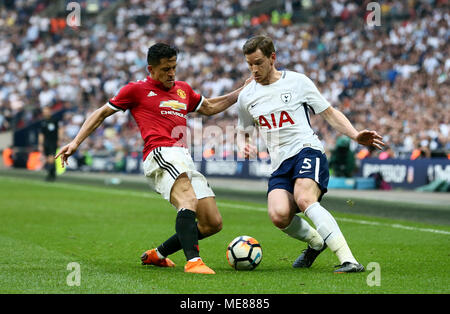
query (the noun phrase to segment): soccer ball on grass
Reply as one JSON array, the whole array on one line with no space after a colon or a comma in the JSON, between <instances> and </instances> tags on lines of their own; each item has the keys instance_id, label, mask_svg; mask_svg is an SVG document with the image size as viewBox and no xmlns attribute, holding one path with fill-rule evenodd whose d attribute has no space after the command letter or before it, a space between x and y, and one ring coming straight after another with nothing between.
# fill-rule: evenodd
<instances>
[{"instance_id":1,"label":"soccer ball on grass","mask_svg":"<svg viewBox=\"0 0 450 314\"><path fill-rule=\"evenodd\" d=\"M257 240L249 236L239 236L232 240L228 246L226 254L227 259L230 266L237 270L252 270L257 267L260 263L262 259L262 250L261 246Z\"/></svg>"}]
</instances>

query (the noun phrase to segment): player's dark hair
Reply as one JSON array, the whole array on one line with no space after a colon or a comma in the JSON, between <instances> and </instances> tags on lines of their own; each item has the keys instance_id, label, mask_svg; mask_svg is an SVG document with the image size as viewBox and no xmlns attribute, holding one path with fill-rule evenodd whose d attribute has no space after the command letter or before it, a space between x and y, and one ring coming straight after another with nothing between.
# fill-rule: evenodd
<instances>
[{"instance_id":1,"label":"player's dark hair","mask_svg":"<svg viewBox=\"0 0 450 314\"><path fill-rule=\"evenodd\" d=\"M176 57L178 53L178 49L176 47L163 43L157 43L149 48L148 50L147 57L147 61L148 65L157 66L160 64L161 59L166 58L170 59L171 58L175 56Z\"/></svg>"},{"instance_id":2,"label":"player's dark hair","mask_svg":"<svg viewBox=\"0 0 450 314\"><path fill-rule=\"evenodd\" d=\"M269 57L275 52L275 48L272 40L270 37L263 35L259 35L251 38L247 40L243 47L243 51L244 55L252 54L253 53L259 49L260 49L263 54L267 57Z\"/></svg>"}]
</instances>

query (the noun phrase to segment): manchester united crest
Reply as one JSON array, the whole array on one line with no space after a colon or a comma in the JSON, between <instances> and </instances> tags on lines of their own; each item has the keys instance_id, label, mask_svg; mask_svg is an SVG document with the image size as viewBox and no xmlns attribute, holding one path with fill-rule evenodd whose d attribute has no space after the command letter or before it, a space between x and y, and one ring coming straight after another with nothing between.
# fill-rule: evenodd
<instances>
[{"instance_id":1,"label":"manchester united crest","mask_svg":"<svg viewBox=\"0 0 450 314\"><path fill-rule=\"evenodd\" d=\"M178 96L183 99L186 99L186 94L182 89L178 89L177 92Z\"/></svg>"}]
</instances>

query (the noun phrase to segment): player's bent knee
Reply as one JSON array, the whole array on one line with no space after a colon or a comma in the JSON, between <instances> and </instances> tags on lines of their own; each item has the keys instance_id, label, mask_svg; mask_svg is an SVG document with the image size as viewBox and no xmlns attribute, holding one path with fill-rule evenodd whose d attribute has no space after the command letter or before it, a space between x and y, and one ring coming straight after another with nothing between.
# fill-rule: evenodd
<instances>
[{"instance_id":1,"label":"player's bent knee","mask_svg":"<svg viewBox=\"0 0 450 314\"><path fill-rule=\"evenodd\" d=\"M319 187L316 182L309 178L301 179L301 178L296 180L294 191L294 200L300 210L304 212L309 206L318 201L321 191Z\"/></svg>"},{"instance_id":2,"label":"player's bent knee","mask_svg":"<svg viewBox=\"0 0 450 314\"><path fill-rule=\"evenodd\" d=\"M221 231L223 226L222 220L221 218L213 221L209 221L208 223L204 225L199 223L198 227L201 234L205 236L210 236L217 233Z\"/></svg>"},{"instance_id":3,"label":"player's bent knee","mask_svg":"<svg viewBox=\"0 0 450 314\"><path fill-rule=\"evenodd\" d=\"M302 196L302 195L295 199L297 205L302 212L306 212L304 211L311 205L316 202L317 202L317 197L306 195Z\"/></svg>"},{"instance_id":4,"label":"player's bent knee","mask_svg":"<svg viewBox=\"0 0 450 314\"><path fill-rule=\"evenodd\" d=\"M223 227L222 220L218 221L216 221L216 222L210 225L210 235L215 234L221 231Z\"/></svg>"},{"instance_id":5,"label":"player's bent knee","mask_svg":"<svg viewBox=\"0 0 450 314\"><path fill-rule=\"evenodd\" d=\"M287 227L289 225L290 221L290 216L289 212L286 212L282 210L271 209L270 211L269 209L269 216L273 224L278 228L283 229Z\"/></svg>"},{"instance_id":6,"label":"player's bent knee","mask_svg":"<svg viewBox=\"0 0 450 314\"><path fill-rule=\"evenodd\" d=\"M223 226L223 222L221 216L218 216L217 218L216 216L210 224L211 229L216 233L222 230Z\"/></svg>"},{"instance_id":7,"label":"player's bent knee","mask_svg":"<svg viewBox=\"0 0 450 314\"><path fill-rule=\"evenodd\" d=\"M281 217L271 217L271 219L273 223L277 228L281 229L285 229L289 224L286 219L284 219Z\"/></svg>"}]
</instances>

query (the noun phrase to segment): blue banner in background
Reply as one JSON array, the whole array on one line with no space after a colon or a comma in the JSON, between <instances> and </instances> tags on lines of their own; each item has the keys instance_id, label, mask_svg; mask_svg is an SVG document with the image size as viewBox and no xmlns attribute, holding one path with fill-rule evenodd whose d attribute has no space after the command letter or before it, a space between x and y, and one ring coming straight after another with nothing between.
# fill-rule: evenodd
<instances>
[{"instance_id":1,"label":"blue banner in background","mask_svg":"<svg viewBox=\"0 0 450 314\"><path fill-rule=\"evenodd\" d=\"M431 159L420 159L416 160L396 159L381 160L377 159L366 159L362 160L358 171L353 178L346 178L354 181L355 188L358 188L358 183L365 182L363 178L368 178L378 173L382 176L383 180L390 184L392 188L413 189L427 184L435 180L445 180L450 182L450 160L443 158L435 158ZM194 162L198 171L207 177L239 178L246 179L268 179L272 173L271 169L270 160L260 161L251 161L221 160L206 159ZM126 155L122 168L118 170L115 158L110 156L92 156L92 163L85 171L100 171L134 173L134 174L143 173L142 164L142 154ZM345 178L330 178L329 188L347 188L344 184L336 179L347 179ZM68 169L73 170L80 170L76 160L70 160Z\"/></svg>"},{"instance_id":2,"label":"blue banner in background","mask_svg":"<svg viewBox=\"0 0 450 314\"><path fill-rule=\"evenodd\" d=\"M443 158L409 160L401 159L392 159L382 160L369 158L361 160L358 176L364 177L368 177L379 172L385 181L395 188L413 189L427 184L435 180L445 180L450 182L450 160Z\"/></svg>"}]
</instances>

